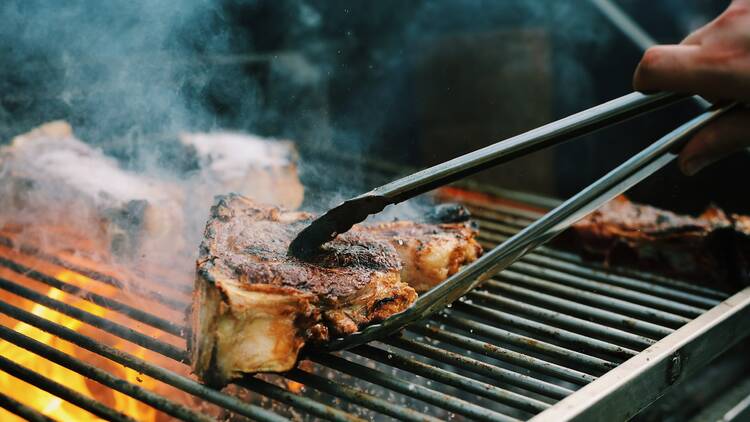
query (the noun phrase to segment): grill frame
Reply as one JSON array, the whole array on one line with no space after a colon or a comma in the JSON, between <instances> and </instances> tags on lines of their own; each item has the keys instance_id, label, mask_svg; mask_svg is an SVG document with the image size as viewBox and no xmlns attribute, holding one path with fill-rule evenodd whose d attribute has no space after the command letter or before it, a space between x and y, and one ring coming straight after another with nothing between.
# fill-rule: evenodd
<instances>
[{"instance_id":1,"label":"grill frame","mask_svg":"<svg viewBox=\"0 0 750 422\"><path fill-rule=\"evenodd\" d=\"M626 420L666 392L672 385L689 376L747 336L747 324L750 320L750 287L742 290L615 369L560 402L554 407L536 416L530 421L592 420Z\"/></svg>"},{"instance_id":2,"label":"grill frame","mask_svg":"<svg viewBox=\"0 0 750 422\"><path fill-rule=\"evenodd\" d=\"M723 320L738 326L750 322L750 300L737 300L750 295L747 289L723 301L721 292L641 273L613 271L582 261L574 255L544 246L531 253L480 290L471 293L442 316L408 328L404 338L392 338L337 355L312 355L310 360L339 372L353 374L386 391L394 391L453 414L480 420L593 420L600 415L629 417L667 390L671 384L653 382L664 375L665 362L676 353L690 354L678 379L682 378L746 335L739 331L730 341L714 342L715 347L695 351L695 345L717 336ZM0 301L0 312L40 328L161 381L187 391L232 412L259 420L280 420L284 419L267 409L240 400L81 335ZM365 388L298 369L286 375L288 379L391 418L407 420L426 420L435 417L383 399L378 391L371 393ZM467 201L479 220L481 239L487 246L508 236L540 214L529 209L550 206L550 200L544 199L524 208ZM5 256L0 266L110 309L131 316L134 321L174 334L184 332L184 328L124 305L63 282ZM342 421L362 420L359 416L303 395L296 395L264 379L245 377L237 385L318 418ZM1 289L40 300L50 307L176 360L186 360L184 352L104 320L100 322L69 305L38 297L10 280L0 280ZM627 294L626 298L694 314L697 308L702 314L678 328L642 322L642 305L610 296ZM545 281L560 288L573 290L569 294L597 290L599 308L522 286L523 277ZM200 420L191 410L164 397L149 397L136 385L120 387L163 412L188 420ZM43 259L50 257L33 248L16 245L16 250ZM390 376L385 367L411 373L411 378L400 379ZM691 303L683 307L671 305L671 299L653 300L667 295ZM56 256L53 264L66 268L82 269ZM376 369L361 366L361 358L377 362ZM116 278L100 277L104 283L117 286ZM1 401L19 412L25 410L6 400ZM623 400L638 391L640 401ZM423 384L426 379L440 385L440 389ZM14 245L11 238L0 239L5 246ZM654 352L666 358L653 361ZM96 271L82 271L96 279ZM1 337L8 338L7 329L0 330ZM605 389L612 394L591 394ZM691 318L679 317L676 325ZM643 389L643 383L659 388ZM533 196L522 195L527 204ZM674 315L657 309L657 314ZM444 391L459 391L454 396ZM27 339L21 342L33 346Z\"/></svg>"}]
</instances>

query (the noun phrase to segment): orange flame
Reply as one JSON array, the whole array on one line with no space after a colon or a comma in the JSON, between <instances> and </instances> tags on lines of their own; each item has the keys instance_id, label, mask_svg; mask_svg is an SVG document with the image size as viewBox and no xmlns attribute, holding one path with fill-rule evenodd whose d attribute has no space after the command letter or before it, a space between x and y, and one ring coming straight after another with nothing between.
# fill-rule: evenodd
<instances>
[{"instance_id":1,"label":"orange flame","mask_svg":"<svg viewBox=\"0 0 750 422\"><path fill-rule=\"evenodd\" d=\"M0 355L11 358L15 362L73 390L85 396L109 405L139 421L154 421L158 418L155 409L137 400L114 390L104 387L80 374L58 365L9 342L0 341ZM0 391L42 413L56 420L74 421L97 420L96 416L70 403L3 372L0 372ZM114 375L151 390L155 381L141 376L135 371L110 362L105 359L81 350L74 345L25 323L19 322L12 329L31 338L91 364L93 359L98 359L94 365L109 371ZM108 317L112 312L92 303L54 288L50 288L46 294L50 298L66 303L101 317ZM33 314L78 332L85 328L82 322L59 313L40 304L34 304L26 309ZM62 271L55 276L60 280L70 282L81 287L91 283L90 279L70 271ZM0 408L0 421L21 420ZM143 357L143 348L133 354Z\"/></svg>"}]
</instances>

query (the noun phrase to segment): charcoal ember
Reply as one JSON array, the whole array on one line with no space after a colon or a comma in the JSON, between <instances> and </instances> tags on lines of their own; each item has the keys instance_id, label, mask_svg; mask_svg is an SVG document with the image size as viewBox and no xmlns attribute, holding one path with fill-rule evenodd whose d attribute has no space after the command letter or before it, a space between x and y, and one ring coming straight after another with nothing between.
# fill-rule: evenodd
<instances>
[{"instance_id":1,"label":"charcoal ember","mask_svg":"<svg viewBox=\"0 0 750 422\"><path fill-rule=\"evenodd\" d=\"M0 218L0 226L14 225L24 227L24 233L34 238L44 238L55 231L48 227L64 227L68 233L76 233L98 240L99 246L123 257L171 253L184 247L181 234L183 229L182 206L182 191L175 185L122 170L116 161L76 138L69 124L57 120L41 126L27 133L18 136L0 150L0 204L3 208ZM64 245L66 239L48 239Z\"/></svg>"}]
</instances>

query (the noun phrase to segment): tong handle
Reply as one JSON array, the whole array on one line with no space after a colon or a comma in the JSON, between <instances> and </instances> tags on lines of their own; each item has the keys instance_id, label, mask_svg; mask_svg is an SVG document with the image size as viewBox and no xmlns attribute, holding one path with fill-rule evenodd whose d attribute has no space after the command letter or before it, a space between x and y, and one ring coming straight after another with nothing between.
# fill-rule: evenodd
<instances>
[{"instance_id":1,"label":"tong handle","mask_svg":"<svg viewBox=\"0 0 750 422\"><path fill-rule=\"evenodd\" d=\"M377 188L370 192L374 196L386 197L394 204L453 182L480 171L548 147L629 119L636 116L682 100L685 96L673 93L660 93L648 95L634 92L569 116L442 163L407 176Z\"/></svg>"},{"instance_id":2,"label":"tong handle","mask_svg":"<svg viewBox=\"0 0 750 422\"><path fill-rule=\"evenodd\" d=\"M510 138L402 178L346 201L327 211L299 233L290 244L289 254L304 259L317 252L321 245L333 239L339 234L348 231L353 225L363 221L370 215L380 212L388 205L398 203L501 163L571 139L673 103L686 97L671 93L661 93L649 95L634 92Z\"/></svg>"},{"instance_id":3,"label":"tong handle","mask_svg":"<svg viewBox=\"0 0 750 422\"><path fill-rule=\"evenodd\" d=\"M380 324L369 326L358 332L343 338L333 340L325 346L326 350L338 350L348 348L395 333L411 323L422 319L439 311L481 283L507 267L536 247L546 242L588 214L674 160L689 135L736 106L732 104L724 108L707 111L683 124L584 189L477 260L418 298L409 308L388 318Z\"/></svg>"}]
</instances>

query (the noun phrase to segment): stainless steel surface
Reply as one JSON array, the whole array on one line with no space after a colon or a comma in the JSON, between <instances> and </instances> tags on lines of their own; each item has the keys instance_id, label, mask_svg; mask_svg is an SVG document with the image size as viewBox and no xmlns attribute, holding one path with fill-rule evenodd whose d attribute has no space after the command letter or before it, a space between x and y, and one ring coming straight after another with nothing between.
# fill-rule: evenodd
<instances>
[{"instance_id":1,"label":"stainless steel surface","mask_svg":"<svg viewBox=\"0 0 750 422\"><path fill-rule=\"evenodd\" d=\"M349 421L389 419L418 420L440 419L523 420L555 410L558 402L574 396L632 360L644 356L641 351L680 331L662 321L650 322L626 314L629 305L608 309L527 289L499 278L468 295L432 319L410 325L403 334L334 354L318 353L310 356L313 363L283 376L243 378L235 387L263 400L250 402L202 385L131 352L119 350L7 302L6 295L0 302L0 313L39 328L84 349L228 411L255 420L280 420L297 413L307 419ZM39 255L34 249L17 245L12 250L26 252L24 261L8 256L10 241L0 247L6 282L0 286L3 293L33 300L86 324L91 324L142 351L158 351L179 366L187 364L184 351L162 341L162 336L186 332L179 323L168 323L144 306L127 306L112 299L106 301L55 276L56 271L39 269L32 264L40 259L57 268L71 268L70 262ZM727 297L724 293L650 275L599 268L565 252L544 248L533 253L535 260L529 264L554 271L541 271L533 277L556 286L599 295L634 305L660 297L668 308L694 307L702 313ZM544 214L511 206L466 202L480 226L480 239L489 249L499 244L497 231L484 228L504 225L510 235ZM77 294L102 307L130 317L126 327L137 333L148 327L161 333L144 338L102 318L52 298L40 299L21 278ZM181 409L178 403L113 375L90 375L177 419L199 420L198 409ZM87 363L8 328L0 328L5 340L38 354L38 358L63 364L88 375ZM292 380L306 386L302 392L292 392L283 386ZM13 401L0 399L0 406L26 412ZM516 263L509 268L520 277L528 268ZM177 303L187 300L186 292L167 295ZM637 377L645 366L627 365L628 372ZM571 286L569 276L585 281ZM121 285L114 279L107 279L107 286ZM75 268L96 277L96 273L80 267Z\"/></svg>"},{"instance_id":2,"label":"stainless steel surface","mask_svg":"<svg viewBox=\"0 0 750 422\"><path fill-rule=\"evenodd\" d=\"M747 328L750 323L750 288L746 288L684 326L623 364L559 403L553 408L536 416L532 421L573 421L627 420L662 394L674 384L695 372L720 354L747 336Z\"/></svg>"},{"instance_id":3,"label":"stainless steel surface","mask_svg":"<svg viewBox=\"0 0 750 422\"><path fill-rule=\"evenodd\" d=\"M589 213L671 162L687 138L697 130L733 108L734 104L724 108L708 111L694 118L663 137L606 175L502 243L468 266L422 295L407 309L390 317L378 324L374 324L343 338L333 339L323 347L327 350L340 350L369 342L397 332L407 325L429 316L439 311L510 265L521 257L549 240ZM603 298L593 293L587 293L584 300L590 304L603 305L610 309L623 310L626 314L666 321L671 327L686 322L684 318L661 311L653 311L644 306L630 303L614 298ZM569 295L572 289L565 287L552 287L554 293Z\"/></svg>"},{"instance_id":4,"label":"stainless steel surface","mask_svg":"<svg viewBox=\"0 0 750 422\"><path fill-rule=\"evenodd\" d=\"M347 231L355 224L363 221L370 215L380 212L388 205L398 203L498 164L541 149L628 119L635 116L681 100L683 97L667 93L648 95L632 93L532 130L410 175L374 189L357 197L348 200L326 212L299 233L290 246L290 253L302 259L318 252L320 246Z\"/></svg>"},{"instance_id":5,"label":"stainless steel surface","mask_svg":"<svg viewBox=\"0 0 750 422\"><path fill-rule=\"evenodd\" d=\"M724 414L721 420L722 422L741 421L750 419L750 395L749 395L734 407Z\"/></svg>"}]
</instances>

